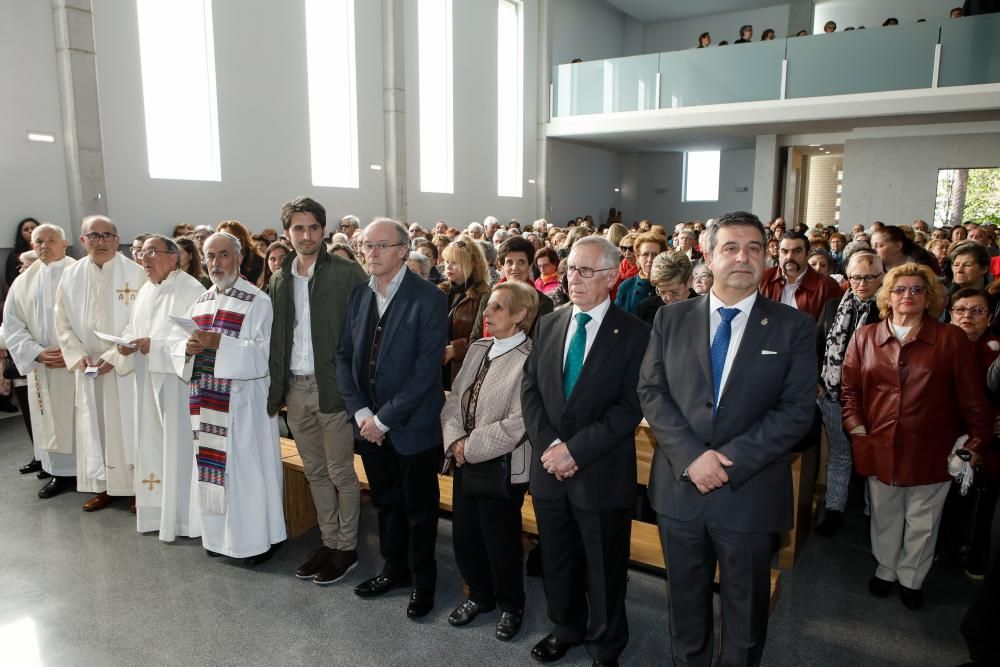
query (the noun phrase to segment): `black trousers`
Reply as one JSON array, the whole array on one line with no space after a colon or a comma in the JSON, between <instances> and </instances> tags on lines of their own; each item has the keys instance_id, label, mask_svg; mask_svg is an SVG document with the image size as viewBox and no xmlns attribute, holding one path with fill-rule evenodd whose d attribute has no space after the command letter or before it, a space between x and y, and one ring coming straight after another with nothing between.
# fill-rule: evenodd
<instances>
[{"instance_id":1,"label":"black trousers","mask_svg":"<svg viewBox=\"0 0 1000 667\"><path fill-rule=\"evenodd\" d=\"M387 434L381 446L362 440L357 441L378 516L381 555L385 560L382 574L394 578L412 577L413 588L433 592L436 584L436 564L435 553L439 507L439 487L436 473L439 449L435 447L413 455L403 455L396 452Z\"/></svg>"},{"instance_id":2,"label":"black trousers","mask_svg":"<svg viewBox=\"0 0 1000 667\"><path fill-rule=\"evenodd\" d=\"M713 582L717 562L720 570L721 613L723 628L721 661L715 664L727 666L751 666L759 664L766 639L770 592L770 563L773 535L769 533L739 533L706 522L700 517L691 521L677 521L660 515L657 522L667 563L671 644L674 665L709 667L713 664Z\"/></svg>"},{"instance_id":3,"label":"black trousers","mask_svg":"<svg viewBox=\"0 0 1000 667\"><path fill-rule=\"evenodd\" d=\"M534 498L533 502L539 529L543 578L549 617L555 625L553 634L563 642L584 643L593 659L616 660L628 642L628 629L625 605L632 508L596 512L584 510L571 504L567 499L553 500Z\"/></svg>"},{"instance_id":4,"label":"black trousers","mask_svg":"<svg viewBox=\"0 0 1000 667\"><path fill-rule=\"evenodd\" d=\"M992 520L989 564L985 579L978 592L972 605L964 617L961 627L961 631L968 645L970 656L976 663L986 666L1000 664L1000 643L996 638L997 629L1000 625L1000 498L998 498Z\"/></svg>"},{"instance_id":5,"label":"black trousers","mask_svg":"<svg viewBox=\"0 0 1000 667\"><path fill-rule=\"evenodd\" d=\"M524 561L521 541L522 529L521 508L528 484L512 485L510 499L464 498L462 488L463 473L460 466L454 474L452 521L453 544L457 565L470 590L469 600L491 607L495 602L502 611L518 612L524 609L525 600L524 583Z\"/></svg>"},{"instance_id":6,"label":"black trousers","mask_svg":"<svg viewBox=\"0 0 1000 667\"><path fill-rule=\"evenodd\" d=\"M26 386L14 387L14 392L30 439L33 443L33 434L30 414L29 393L27 385Z\"/></svg>"}]
</instances>

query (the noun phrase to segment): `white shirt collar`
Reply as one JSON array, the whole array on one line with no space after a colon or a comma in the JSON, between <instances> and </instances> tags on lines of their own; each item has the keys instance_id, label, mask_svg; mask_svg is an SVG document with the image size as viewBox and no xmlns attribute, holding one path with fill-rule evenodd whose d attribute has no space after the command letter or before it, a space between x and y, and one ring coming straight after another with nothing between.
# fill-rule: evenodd
<instances>
[{"instance_id":1,"label":"white shirt collar","mask_svg":"<svg viewBox=\"0 0 1000 667\"><path fill-rule=\"evenodd\" d=\"M405 262L400 269L390 282L388 286L385 298L391 298L398 289L402 281L405 276L405 272L409 270ZM379 297L383 296L379 292L377 279L373 274L368 282L370 289Z\"/></svg>"},{"instance_id":2,"label":"white shirt collar","mask_svg":"<svg viewBox=\"0 0 1000 667\"><path fill-rule=\"evenodd\" d=\"M610 298L606 298L605 300L588 311L585 312L592 317L591 322L596 322L599 326L611 306ZM571 319L575 320L577 314L584 312L578 306L574 304L572 310L572 314Z\"/></svg>"},{"instance_id":3,"label":"white shirt collar","mask_svg":"<svg viewBox=\"0 0 1000 667\"><path fill-rule=\"evenodd\" d=\"M732 306L728 306L719 299L715 294L714 289L710 291L709 302L710 314L714 313L720 308L727 307L740 309L741 313L749 316L758 294L756 291L738 302Z\"/></svg>"},{"instance_id":4,"label":"white shirt collar","mask_svg":"<svg viewBox=\"0 0 1000 667\"><path fill-rule=\"evenodd\" d=\"M300 257L297 255L293 259L291 268L293 277L309 280L313 275L319 258L311 264L307 271L307 276L302 276L298 270Z\"/></svg>"}]
</instances>

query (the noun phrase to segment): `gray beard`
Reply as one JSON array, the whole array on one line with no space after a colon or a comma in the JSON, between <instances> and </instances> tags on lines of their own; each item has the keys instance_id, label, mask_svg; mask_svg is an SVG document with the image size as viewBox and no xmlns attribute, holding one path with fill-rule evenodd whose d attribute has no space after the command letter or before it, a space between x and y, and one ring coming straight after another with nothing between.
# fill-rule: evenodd
<instances>
[{"instance_id":1,"label":"gray beard","mask_svg":"<svg viewBox=\"0 0 1000 667\"><path fill-rule=\"evenodd\" d=\"M214 275L210 275L210 278L213 284L220 292L231 288L235 283L239 275L237 272L232 274L228 274L219 279Z\"/></svg>"}]
</instances>

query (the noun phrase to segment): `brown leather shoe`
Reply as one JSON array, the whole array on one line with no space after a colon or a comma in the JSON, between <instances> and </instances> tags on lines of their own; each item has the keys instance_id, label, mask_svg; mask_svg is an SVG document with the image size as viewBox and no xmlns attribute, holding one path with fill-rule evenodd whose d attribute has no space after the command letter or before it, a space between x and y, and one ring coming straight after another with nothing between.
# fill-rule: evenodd
<instances>
[{"instance_id":1,"label":"brown leather shoe","mask_svg":"<svg viewBox=\"0 0 1000 667\"><path fill-rule=\"evenodd\" d=\"M130 502L129 509L132 514L136 514L136 500L135 496L131 496L130 498Z\"/></svg>"},{"instance_id":2,"label":"brown leather shoe","mask_svg":"<svg viewBox=\"0 0 1000 667\"><path fill-rule=\"evenodd\" d=\"M105 492L100 492L88 501L82 506L82 510L86 512L92 512L97 511L106 507L111 503L112 497Z\"/></svg>"}]
</instances>

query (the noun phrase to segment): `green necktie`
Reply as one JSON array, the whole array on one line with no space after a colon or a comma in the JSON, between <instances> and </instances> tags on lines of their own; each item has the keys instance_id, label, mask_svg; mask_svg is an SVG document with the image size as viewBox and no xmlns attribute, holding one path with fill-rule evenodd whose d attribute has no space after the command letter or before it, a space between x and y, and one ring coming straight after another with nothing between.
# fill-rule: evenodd
<instances>
[{"instance_id":1,"label":"green necktie","mask_svg":"<svg viewBox=\"0 0 1000 667\"><path fill-rule=\"evenodd\" d=\"M592 318L588 313L578 313L575 317L577 324L576 329L571 340L564 368L564 396L568 399L572 392L583 366L586 349L586 325Z\"/></svg>"}]
</instances>

